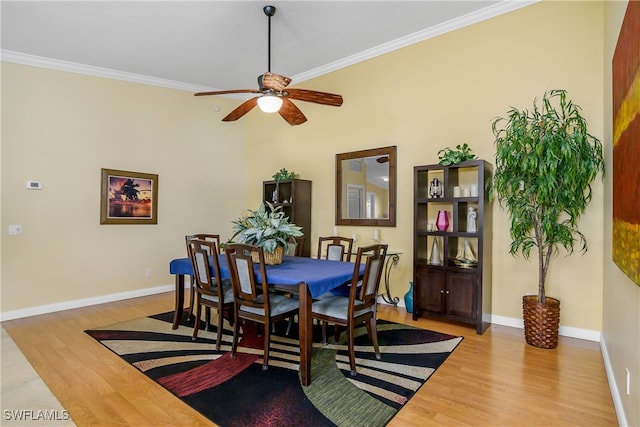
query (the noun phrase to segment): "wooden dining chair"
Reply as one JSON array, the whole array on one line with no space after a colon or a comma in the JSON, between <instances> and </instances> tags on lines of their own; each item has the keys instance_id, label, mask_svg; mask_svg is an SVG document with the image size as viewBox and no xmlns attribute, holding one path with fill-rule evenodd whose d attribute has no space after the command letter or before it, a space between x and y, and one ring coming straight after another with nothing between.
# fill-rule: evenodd
<instances>
[{"instance_id":1,"label":"wooden dining chair","mask_svg":"<svg viewBox=\"0 0 640 427\"><path fill-rule=\"evenodd\" d=\"M216 350L220 351L220 346L222 337L224 314L225 309L232 310L234 302L232 286L229 279L221 279L218 257L218 249L215 241L208 241L197 239L192 239L188 241L188 251L193 267L196 293L195 302L197 308L192 339L196 340L198 335L201 313L203 306L217 311L217 329ZM214 272L212 274L209 262L211 258ZM206 325L208 328L209 320L207 317Z\"/></svg>"},{"instance_id":2,"label":"wooden dining chair","mask_svg":"<svg viewBox=\"0 0 640 427\"><path fill-rule=\"evenodd\" d=\"M353 239L339 236L331 236L329 237L319 237L317 255L318 258L325 258L328 260L332 260L349 262L351 259L351 254L354 241Z\"/></svg>"},{"instance_id":3,"label":"wooden dining chair","mask_svg":"<svg viewBox=\"0 0 640 427\"><path fill-rule=\"evenodd\" d=\"M351 376L356 376L354 334L355 326L366 322L368 335L373 344L377 360L381 358L378 345L376 317L377 313L377 294L380 283L388 245L384 244L376 244L358 248L354 268L354 272L351 282L349 297L337 295L331 296L312 302L312 318L322 321L322 333L324 346L327 342L326 335L326 324L330 323L346 327ZM365 264L364 273L361 279L359 273L361 264ZM359 282L363 284L358 286Z\"/></svg>"},{"instance_id":4,"label":"wooden dining chair","mask_svg":"<svg viewBox=\"0 0 640 427\"><path fill-rule=\"evenodd\" d=\"M264 325L264 344L263 371L268 369L269 348L271 331L271 324L280 320L292 317L299 312L299 301L293 298L289 298L283 295L269 292L268 280L263 248L244 244L227 244L225 248L230 272L235 304L234 317L234 331L231 357L235 358L239 336L240 319L250 320ZM257 266L260 273L260 280L257 279L254 268L254 263L252 254L256 254L259 261Z\"/></svg>"},{"instance_id":5,"label":"wooden dining chair","mask_svg":"<svg viewBox=\"0 0 640 427\"><path fill-rule=\"evenodd\" d=\"M200 234L191 234L185 236L185 241L187 248L187 257L189 256L188 253L189 241L195 239L215 242L218 249L220 249L220 236L216 234L198 233ZM191 319L193 315L194 302L195 292L195 278L192 274L190 277L190 301L188 315L187 319ZM208 307L206 310L206 327L208 330L210 321L210 310Z\"/></svg>"},{"instance_id":6,"label":"wooden dining chair","mask_svg":"<svg viewBox=\"0 0 640 427\"><path fill-rule=\"evenodd\" d=\"M304 244L305 238L304 236L290 236L288 242L286 250L285 255L290 256L301 256L304 248Z\"/></svg>"}]
</instances>

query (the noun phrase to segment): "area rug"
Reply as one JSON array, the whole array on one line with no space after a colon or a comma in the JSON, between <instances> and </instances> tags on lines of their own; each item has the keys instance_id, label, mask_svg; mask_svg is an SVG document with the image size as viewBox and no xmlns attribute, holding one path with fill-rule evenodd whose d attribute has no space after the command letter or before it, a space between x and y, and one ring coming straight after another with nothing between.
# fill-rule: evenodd
<instances>
[{"instance_id":1,"label":"area rug","mask_svg":"<svg viewBox=\"0 0 640 427\"><path fill-rule=\"evenodd\" d=\"M254 323L246 323L241 329L243 333L236 358L231 358L232 327L225 321L221 351L215 351L216 328L211 324L210 331L200 330L197 342L191 339L193 324L184 320L177 330L171 330L173 312L169 312L85 331L89 335L219 426L384 426L427 380L461 342L463 338L385 321L378 321L378 336L382 360L377 360L364 326L356 330L357 377L351 377L346 342L346 332L341 333L337 344L330 336L326 347L320 343L320 330L315 325L312 359L312 385L302 388L299 378L299 349L296 324L288 337L285 333L286 323L278 324L271 340L269 370L262 371L263 338Z\"/></svg>"}]
</instances>

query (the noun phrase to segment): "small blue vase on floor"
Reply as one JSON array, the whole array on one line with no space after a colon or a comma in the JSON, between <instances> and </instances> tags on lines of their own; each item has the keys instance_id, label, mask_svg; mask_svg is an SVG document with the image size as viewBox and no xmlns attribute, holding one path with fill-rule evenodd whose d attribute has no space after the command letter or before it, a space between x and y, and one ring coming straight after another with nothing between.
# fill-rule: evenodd
<instances>
[{"instance_id":1,"label":"small blue vase on floor","mask_svg":"<svg viewBox=\"0 0 640 427\"><path fill-rule=\"evenodd\" d=\"M404 300L406 309L408 313L413 313L413 285L414 287L413 281L409 282L410 286L408 291L404 296Z\"/></svg>"}]
</instances>

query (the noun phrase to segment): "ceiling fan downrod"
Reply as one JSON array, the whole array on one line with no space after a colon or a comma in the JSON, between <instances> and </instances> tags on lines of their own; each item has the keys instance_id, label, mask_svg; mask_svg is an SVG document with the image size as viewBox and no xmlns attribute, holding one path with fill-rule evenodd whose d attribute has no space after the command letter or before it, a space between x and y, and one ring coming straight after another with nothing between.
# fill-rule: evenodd
<instances>
[{"instance_id":1,"label":"ceiling fan downrod","mask_svg":"<svg viewBox=\"0 0 640 427\"><path fill-rule=\"evenodd\" d=\"M271 72L271 17L275 15L276 10L276 6L268 5L263 8L263 10L268 19L268 72Z\"/></svg>"}]
</instances>

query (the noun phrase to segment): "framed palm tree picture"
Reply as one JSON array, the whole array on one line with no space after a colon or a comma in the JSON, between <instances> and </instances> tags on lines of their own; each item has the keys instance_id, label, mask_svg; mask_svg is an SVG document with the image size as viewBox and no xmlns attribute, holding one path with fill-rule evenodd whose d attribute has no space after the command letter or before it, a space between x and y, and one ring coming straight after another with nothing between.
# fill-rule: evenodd
<instances>
[{"instance_id":1,"label":"framed palm tree picture","mask_svg":"<svg viewBox=\"0 0 640 427\"><path fill-rule=\"evenodd\" d=\"M158 175L102 168L101 173L101 207L100 224L157 224Z\"/></svg>"}]
</instances>

